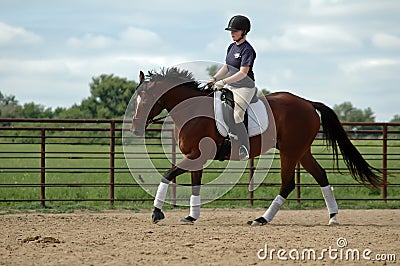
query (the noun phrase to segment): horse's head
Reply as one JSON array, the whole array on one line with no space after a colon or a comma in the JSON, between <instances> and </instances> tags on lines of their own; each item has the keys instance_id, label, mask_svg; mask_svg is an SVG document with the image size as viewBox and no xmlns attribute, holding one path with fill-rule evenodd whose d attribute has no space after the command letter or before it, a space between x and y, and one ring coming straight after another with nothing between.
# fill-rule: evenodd
<instances>
[{"instance_id":1,"label":"horse's head","mask_svg":"<svg viewBox=\"0 0 400 266\"><path fill-rule=\"evenodd\" d=\"M194 79L192 73L186 70L181 70L176 67L162 69L160 73L154 71L150 71L146 80L143 72L141 70L139 77L140 81L134 96L135 112L132 123L131 131L138 136L142 136L146 128L150 123L154 122L154 118L162 112L162 110L166 108L170 113L176 105L189 98L201 94L199 91L199 84Z\"/></svg>"},{"instance_id":2,"label":"horse's head","mask_svg":"<svg viewBox=\"0 0 400 266\"><path fill-rule=\"evenodd\" d=\"M144 72L140 71L139 78L140 81L135 93L134 97L134 101L136 105L135 112L132 122L131 131L137 136L143 136L144 132L148 125L152 122L154 118L161 113L164 108L165 108L160 99L161 95L157 91L155 87L155 82L145 80Z\"/></svg>"}]
</instances>

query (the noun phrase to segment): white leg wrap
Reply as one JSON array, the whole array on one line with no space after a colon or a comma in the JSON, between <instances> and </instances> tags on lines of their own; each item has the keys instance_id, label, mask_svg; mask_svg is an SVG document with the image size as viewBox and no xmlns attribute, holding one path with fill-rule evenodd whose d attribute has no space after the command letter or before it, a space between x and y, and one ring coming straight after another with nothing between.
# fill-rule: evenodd
<instances>
[{"instance_id":1,"label":"white leg wrap","mask_svg":"<svg viewBox=\"0 0 400 266\"><path fill-rule=\"evenodd\" d=\"M189 216L191 216L193 218L198 219L200 216L200 211L201 199L199 194L199 196L191 195L190 200L190 212Z\"/></svg>"},{"instance_id":2,"label":"white leg wrap","mask_svg":"<svg viewBox=\"0 0 400 266\"><path fill-rule=\"evenodd\" d=\"M154 200L154 206L160 209L163 207L168 190L168 186L170 185L162 182L159 185L156 195L155 199Z\"/></svg>"},{"instance_id":3,"label":"white leg wrap","mask_svg":"<svg viewBox=\"0 0 400 266\"><path fill-rule=\"evenodd\" d=\"M338 206L335 198L333 193L333 189L329 184L328 186L322 187L321 188L322 193L325 200L328 211L330 214L334 213L338 213Z\"/></svg>"},{"instance_id":4,"label":"white leg wrap","mask_svg":"<svg viewBox=\"0 0 400 266\"><path fill-rule=\"evenodd\" d=\"M273 201L267 210L262 217L268 221L269 222L271 222L280 208L284 203L286 199L284 198L280 195L278 195Z\"/></svg>"}]
</instances>

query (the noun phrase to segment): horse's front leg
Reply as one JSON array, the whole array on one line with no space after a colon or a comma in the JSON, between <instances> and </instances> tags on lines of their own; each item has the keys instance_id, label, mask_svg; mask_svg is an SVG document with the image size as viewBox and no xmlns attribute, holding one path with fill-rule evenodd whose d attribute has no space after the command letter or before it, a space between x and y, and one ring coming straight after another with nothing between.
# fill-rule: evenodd
<instances>
[{"instance_id":1,"label":"horse's front leg","mask_svg":"<svg viewBox=\"0 0 400 266\"><path fill-rule=\"evenodd\" d=\"M164 174L158 188L154 201L154 208L152 216L152 221L153 223L157 223L161 220L165 218L165 216L161 210L164 204L168 190L169 185L173 179L177 176L186 172L185 168L182 168L178 165L173 167Z\"/></svg>"},{"instance_id":2,"label":"horse's front leg","mask_svg":"<svg viewBox=\"0 0 400 266\"><path fill-rule=\"evenodd\" d=\"M152 222L157 223L161 220L165 218L165 216L161 210L164 204L170 182L176 177L188 171L195 172L201 172L195 175L195 183L193 183L193 173L192 176L192 184L194 190L199 190L196 194L191 193L196 196L200 196L199 195L201 180L202 167L204 164L204 160L196 154L189 154L179 162L176 166L172 168L164 174L158 188L154 202L154 210L152 216ZM196 202L200 200L195 197L193 202ZM199 179L197 176L199 175Z\"/></svg>"},{"instance_id":3,"label":"horse's front leg","mask_svg":"<svg viewBox=\"0 0 400 266\"><path fill-rule=\"evenodd\" d=\"M179 141L181 150L186 156L174 167L169 170L163 177L158 189L154 203L155 210L154 208L152 219L154 224L163 219L164 219L164 215L161 210L165 200L169 184L174 178L183 173L190 171L192 175L192 186L191 207L192 205L190 218L197 219L200 214L200 189L203 167L207 160L214 158L216 149L214 141L209 137L203 137L205 136L196 139L192 139L185 147L183 139Z\"/></svg>"},{"instance_id":4,"label":"horse's front leg","mask_svg":"<svg viewBox=\"0 0 400 266\"><path fill-rule=\"evenodd\" d=\"M200 211L201 201L200 194L201 182L202 174L203 170L199 170L197 171L191 171L191 172L192 194L190 198L190 211L189 216L186 217L181 219L181 223L186 224L193 224L200 216Z\"/></svg>"}]
</instances>

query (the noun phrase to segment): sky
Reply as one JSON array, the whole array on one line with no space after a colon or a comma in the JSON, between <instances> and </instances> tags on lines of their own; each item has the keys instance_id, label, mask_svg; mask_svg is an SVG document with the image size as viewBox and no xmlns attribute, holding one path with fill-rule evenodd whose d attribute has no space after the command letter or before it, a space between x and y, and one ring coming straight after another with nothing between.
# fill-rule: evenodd
<instances>
[{"instance_id":1,"label":"sky","mask_svg":"<svg viewBox=\"0 0 400 266\"><path fill-rule=\"evenodd\" d=\"M253 24L248 39L258 53L254 67L257 87L273 91L288 91L307 99L323 102L329 106L349 101L358 109L372 108L378 122L390 121L400 110L400 0L302 0L208 1L158 0L148 1L114 0L72 0L64 1L42 0L1 0L0 5L0 90L3 94L16 96L20 103L33 102L49 107L67 107L77 104L90 95L89 84L94 77L104 74L111 74L137 81L139 70L151 70L197 60L223 63L228 45L232 42L229 32L223 30L233 15L240 14L248 16Z\"/></svg>"}]
</instances>

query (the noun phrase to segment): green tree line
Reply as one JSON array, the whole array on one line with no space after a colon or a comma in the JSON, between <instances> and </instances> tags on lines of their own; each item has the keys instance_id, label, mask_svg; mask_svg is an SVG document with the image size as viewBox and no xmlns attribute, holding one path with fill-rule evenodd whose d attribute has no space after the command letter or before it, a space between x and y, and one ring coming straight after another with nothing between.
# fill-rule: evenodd
<instances>
[{"instance_id":1,"label":"green tree line","mask_svg":"<svg viewBox=\"0 0 400 266\"><path fill-rule=\"evenodd\" d=\"M75 104L68 108L62 107L58 107L54 109L32 102L20 104L15 95L5 95L0 90L0 117L5 118L23 118L86 119L122 119L125 113L126 107L135 91L138 83L112 74L103 74L93 78L89 84L90 96L82 100L80 104ZM356 107L350 102L347 101L333 106L334 110L342 122L375 122L375 115L371 108L361 109ZM400 115L395 115L390 122L400 122ZM378 129L370 125L370 127L357 128L358 130L365 129ZM208 69L211 74L216 69ZM264 94L269 90L263 89ZM352 128L346 128L351 130Z\"/></svg>"},{"instance_id":2,"label":"green tree line","mask_svg":"<svg viewBox=\"0 0 400 266\"><path fill-rule=\"evenodd\" d=\"M134 81L130 81L125 78L119 77L112 74L103 74L97 77L93 77L89 85L90 92L90 96L82 100L80 104L75 104L68 108L62 107L58 107L54 109L32 102L20 104L15 95L5 95L0 90L0 117L5 118L58 118L62 119L67 118L73 118L78 119L82 118L89 119L93 118L98 119L119 119L123 118L127 104L134 93L138 83ZM375 116L373 110L369 107L363 110L356 107L350 102L347 101L333 106L334 110L342 122L375 122ZM389 122L400 122L400 114L396 114ZM269 90L263 89L264 94Z\"/></svg>"},{"instance_id":3,"label":"green tree line","mask_svg":"<svg viewBox=\"0 0 400 266\"><path fill-rule=\"evenodd\" d=\"M93 77L90 83L90 96L82 100L80 104L75 104L68 108L58 107L53 110L42 105L32 102L20 104L14 95L4 95L0 90L0 116L3 118L53 118L66 119L70 118L81 119L89 119L93 118L98 119L120 119L124 116L126 107L138 84L134 81L130 81L125 78L114 76L113 74L109 75L104 74L97 77Z\"/></svg>"},{"instance_id":4,"label":"green tree line","mask_svg":"<svg viewBox=\"0 0 400 266\"><path fill-rule=\"evenodd\" d=\"M89 85L90 89L90 96L82 100L80 104L75 104L68 108L62 107L58 107L54 109L32 102L20 104L14 95L5 95L0 90L0 117L5 118L38 118L61 119L123 119L126 108L138 84L134 81L130 81L112 74L110 75L103 74L97 77L93 77ZM52 142L87 143L109 144L109 132L99 131L69 131L46 131L46 135L51 138L48 140ZM40 142L40 131L19 130L21 131L12 130L14 131L0 131L0 136L6 143L11 142L36 143ZM37 124L31 123L16 123L0 122L0 126L37 126ZM59 124L55 123L51 126L74 127L84 127L88 125L70 123L66 124ZM121 132L117 132L117 137L121 135ZM117 138L116 142L120 142L121 138Z\"/></svg>"}]
</instances>

